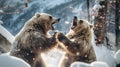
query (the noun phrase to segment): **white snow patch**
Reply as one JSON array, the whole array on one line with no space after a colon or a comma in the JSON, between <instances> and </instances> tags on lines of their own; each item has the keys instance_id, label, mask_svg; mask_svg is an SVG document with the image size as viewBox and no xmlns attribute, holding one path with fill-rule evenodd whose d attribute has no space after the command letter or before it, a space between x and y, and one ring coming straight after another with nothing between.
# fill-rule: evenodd
<instances>
[{"instance_id":1,"label":"white snow patch","mask_svg":"<svg viewBox=\"0 0 120 67\"><path fill-rule=\"evenodd\" d=\"M84 4L84 3L81 3L79 6L79 8L75 8L71 7L73 10L74 8L73 13L85 14L84 13L82 8Z\"/></svg>"},{"instance_id":2,"label":"white snow patch","mask_svg":"<svg viewBox=\"0 0 120 67\"><path fill-rule=\"evenodd\" d=\"M86 63L80 62L75 62L73 63L72 63L70 67L91 67L91 65Z\"/></svg>"},{"instance_id":3,"label":"white snow patch","mask_svg":"<svg viewBox=\"0 0 120 67\"><path fill-rule=\"evenodd\" d=\"M19 58L12 56L11 56L7 53L3 54L1 54L0 57L0 67L30 67L30 65L23 60Z\"/></svg>"},{"instance_id":4,"label":"white snow patch","mask_svg":"<svg viewBox=\"0 0 120 67\"><path fill-rule=\"evenodd\" d=\"M0 10L0 13L4 13L4 11L2 10Z\"/></svg>"},{"instance_id":5,"label":"white snow patch","mask_svg":"<svg viewBox=\"0 0 120 67\"><path fill-rule=\"evenodd\" d=\"M114 57L117 64L120 64L120 50L119 50L115 53Z\"/></svg>"},{"instance_id":6,"label":"white snow patch","mask_svg":"<svg viewBox=\"0 0 120 67\"><path fill-rule=\"evenodd\" d=\"M0 34L3 36L12 44L14 40L14 36L1 25L0 26Z\"/></svg>"},{"instance_id":7,"label":"white snow patch","mask_svg":"<svg viewBox=\"0 0 120 67\"><path fill-rule=\"evenodd\" d=\"M115 47L114 43L115 45L115 38L116 38L115 34L111 33L110 34L108 31L107 36L109 39L109 43L112 44L113 47Z\"/></svg>"},{"instance_id":8,"label":"white snow patch","mask_svg":"<svg viewBox=\"0 0 120 67\"><path fill-rule=\"evenodd\" d=\"M100 45L102 46L93 46L95 47L94 50L95 48L96 58L97 56L97 61L101 61L106 62L109 66L110 67L116 67L116 65L115 60L113 56L114 54L104 46Z\"/></svg>"},{"instance_id":9,"label":"white snow patch","mask_svg":"<svg viewBox=\"0 0 120 67\"><path fill-rule=\"evenodd\" d=\"M95 2L97 3L93 6L92 11L91 11L94 16L98 16L98 12L101 7L102 9L102 6L98 3L100 2Z\"/></svg>"},{"instance_id":10,"label":"white snow patch","mask_svg":"<svg viewBox=\"0 0 120 67\"><path fill-rule=\"evenodd\" d=\"M98 61L94 62L92 62L91 65L93 67L109 67L107 63Z\"/></svg>"},{"instance_id":11,"label":"white snow patch","mask_svg":"<svg viewBox=\"0 0 120 67\"><path fill-rule=\"evenodd\" d=\"M90 64L82 62L76 62L72 63L70 67L110 67L104 62L94 61L96 62L93 62Z\"/></svg>"},{"instance_id":12,"label":"white snow patch","mask_svg":"<svg viewBox=\"0 0 120 67\"><path fill-rule=\"evenodd\" d=\"M69 24L70 22L69 21L65 21L65 24Z\"/></svg>"},{"instance_id":13,"label":"white snow patch","mask_svg":"<svg viewBox=\"0 0 120 67\"><path fill-rule=\"evenodd\" d=\"M94 34L92 32L93 39L92 37L93 47L96 55L97 61L99 61L104 62L108 64L109 66L110 67L116 67L116 63L114 57L114 51L112 51L106 48L108 47L104 46L103 45L103 44L98 45L100 46L96 46L94 38Z\"/></svg>"},{"instance_id":14,"label":"white snow patch","mask_svg":"<svg viewBox=\"0 0 120 67\"><path fill-rule=\"evenodd\" d=\"M4 21L0 20L0 25L4 23L2 22Z\"/></svg>"},{"instance_id":15,"label":"white snow patch","mask_svg":"<svg viewBox=\"0 0 120 67\"><path fill-rule=\"evenodd\" d=\"M47 0L42 2L45 4L45 6L49 8L49 9L55 7L57 5L59 5L63 3L67 2L69 1L61 0L52 0L52 3L51 0ZM48 4L46 4L46 3L47 3Z\"/></svg>"}]
</instances>

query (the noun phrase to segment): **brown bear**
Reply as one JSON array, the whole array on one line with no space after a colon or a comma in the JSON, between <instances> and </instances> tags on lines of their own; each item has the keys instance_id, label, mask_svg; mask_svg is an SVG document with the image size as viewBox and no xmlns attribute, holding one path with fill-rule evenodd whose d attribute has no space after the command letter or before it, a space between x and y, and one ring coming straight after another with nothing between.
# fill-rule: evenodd
<instances>
[{"instance_id":1,"label":"brown bear","mask_svg":"<svg viewBox=\"0 0 120 67\"><path fill-rule=\"evenodd\" d=\"M43 52L46 52L50 50L51 49L56 46L55 36L54 38L54 36L50 37L48 34L48 31L52 29L54 29L53 24L54 24L60 20L60 18L53 17L52 15L45 13L38 13L36 14L29 20L27 22L19 33L16 35L15 40L12 47L10 54L10 55L18 57L24 60L32 66L30 67L46 67L46 66L41 56L42 51Z\"/></svg>"},{"instance_id":2,"label":"brown bear","mask_svg":"<svg viewBox=\"0 0 120 67\"><path fill-rule=\"evenodd\" d=\"M96 57L92 44L91 40L92 42L92 31L91 31L93 26L87 21L82 19L77 18L77 17L76 15L73 19L73 23L71 27L71 30L68 32L66 36L64 34L57 32L59 33L55 33L57 34L55 35L58 42L58 44L60 44L64 49L66 51L65 56L64 55L60 62L59 67L70 67L70 66L73 62L78 61L83 62L90 63L94 61L96 61Z\"/></svg>"}]
</instances>

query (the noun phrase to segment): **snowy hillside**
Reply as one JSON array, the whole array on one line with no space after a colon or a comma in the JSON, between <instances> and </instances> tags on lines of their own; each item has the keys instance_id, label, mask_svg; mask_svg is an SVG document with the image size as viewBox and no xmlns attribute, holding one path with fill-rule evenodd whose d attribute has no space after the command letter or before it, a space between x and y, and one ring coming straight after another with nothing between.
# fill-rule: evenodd
<instances>
[{"instance_id":1,"label":"snowy hillside","mask_svg":"<svg viewBox=\"0 0 120 67\"><path fill-rule=\"evenodd\" d=\"M97 62L93 62L90 64L79 62L75 62L70 66L73 67L109 67L108 64L104 63L105 62L101 62L95 61Z\"/></svg>"},{"instance_id":2,"label":"snowy hillside","mask_svg":"<svg viewBox=\"0 0 120 67\"><path fill-rule=\"evenodd\" d=\"M12 8L9 10L6 11L10 12L12 11L13 12L17 11L21 9L22 9L22 8L24 9L20 11L23 11L19 13L21 14L6 14L2 16L0 16L0 19L5 23L2 25L14 35L16 35L20 30L23 26L25 22L29 19L37 12L43 12L51 14L54 16L62 18L60 22L61 23L59 23L55 25L56 27L55 29L59 30L65 33L67 33L69 29L70 23L67 24L63 21L67 21L71 22L73 16L77 15L78 16L81 18L86 18L87 20L87 17L85 15L88 15L86 14L87 10L88 9L83 9L87 7L86 5L86 1L82 0L51 0L53 1L49 0L36 0L34 1L30 0L30 2L28 2L28 7L26 8L23 8L24 7L22 4L26 3L25 2L24 0L14 0L16 1L10 0L1 0L0 2L2 3L0 4L6 7L10 4L15 4L10 6L12 6L15 8ZM81 12L85 14L83 15L81 13Z\"/></svg>"}]
</instances>

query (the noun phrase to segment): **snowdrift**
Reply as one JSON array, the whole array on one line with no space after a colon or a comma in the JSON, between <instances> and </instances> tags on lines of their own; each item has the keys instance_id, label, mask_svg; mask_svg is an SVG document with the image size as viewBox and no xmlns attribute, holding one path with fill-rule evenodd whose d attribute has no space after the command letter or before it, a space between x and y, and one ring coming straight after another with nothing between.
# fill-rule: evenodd
<instances>
[{"instance_id":1,"label":"snowdrift","mask_svg":"<svg viewBox=\"0 0 120 67\"><path fill-rule=\"evenodd\" d=\"M114 57L114 53L110 50L106 48L106 47L102 45L100 46L95 46L94 44L95 54L96 52L97 61L99 61L107 63L109 66L110 67L116 67L116 63Z\"/></svg>"},{"instance_id":2,"label":"snowdrift","mask_svg":"<svg viewBox=\"0 0 120 67\"><path fill-rule=\"evenodd\" d=\"M73 65L72 63L70 67L109 67L105 62L101 62L95 61L97 62L93 62L90 64L85 63L81 62L74 62Z\"/></svg>"},{"instance_id":3,"label":"snowdrift","mask_svg":"<svg viewBox=\"0 0 120 67\"><path fill-rule=\"evenodd\" d=\"M0 67L30 67L30 65L23 60L13 56L11 56L7 53L0 55Z\"/></svg>"},{"instance_id":4,"label":"snowdrift","mask_svg":"<svg viewBox=\"0 0 120 67\"><path fill-rule=\"evenodd\" d=\"M106 53L106 51L108 51L108 50L104 51L105 50L105 47L102 46L101 52L103 52L103 53L99 53L99 54L102 54L99 56L97 55L97 60L101 60L101 61L96 61L90 64L84 63L83 62L75 62L73 64L71 64L71 67L116 67L116 64L120 64L120 50L117 51L116 53L114 54L114 57L111 56L110 53ZM103 49L104 48L104 50ZM108 56L106 57L106 56ZM100 48L100 47L99 47ZM97 48L98 49L98 48ZM104 51L104 52L103 51ZM105 54L106 53L106 54ZM110 64L111 63L111 64Z\"/></svg>"},{"instance_id":5,"label":"snowdrift","mask_svg":"<svg viewBox=\"0 0 120 67\"><path fill-rule=\"evenodd\" d=\"M115 53L114 57L116 62L116 64L120 64L120 50L119 50Z\"/></svg>"}]
</instances>

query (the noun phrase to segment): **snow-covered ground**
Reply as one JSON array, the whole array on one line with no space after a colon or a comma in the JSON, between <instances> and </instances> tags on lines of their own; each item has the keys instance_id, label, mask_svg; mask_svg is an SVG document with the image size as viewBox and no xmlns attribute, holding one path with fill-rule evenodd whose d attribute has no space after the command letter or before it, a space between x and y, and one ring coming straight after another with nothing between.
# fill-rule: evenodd
<instances>
[{"instance_id":1,"label":"snow-covered ground","mask_svg":"<svg viewBox=\"0 0 120 67\"><path fill-rule=\"evenodd\" d=\"M120 64L120 50L119 50L115 53L114 57L117 64Z\"/></svg>"},{"instance_id":2,"label":"snow-covered ground","mask_svg":"<svg viewBox=\"0 0 120 67\"><path fill-rule=\"evenodd\" d=\"M0 55L0 67L30 67L30 65L21 59L18 58L13 56L10 56L9 53L5 53L5 54Z\"/></svg>"},{"instance_id":3,"label":"snow-covered ground","mask_svg":"<svg viewBox=\"0 0 120 67\"><path fill-rule=\"evenodd\" d=\"M108 64L109 67L116 67L116 64L114 58L114 51L112 51L108 49L107 48L107 47L102 44L101 44L98 46L96 46L94 38L94 34L92 33L93 38L92 36L93 49L94 48L97 60L98 61L104 62Z\"/></svg>"},{"instance_id":4,"label":"snow-covered ground","mask_svg":"<svg viewBox=\"0 0 120 67\"><path fill-rule=\"evenodd\" d=\"M114 57L109 56L107 57L103 56L104 57L99 57L97 55L98 59L101 59L101 61L98 60L98 61L93 62L90 64L85 63L81 62L75 62L70 66L73 67L116 67L116 64L120 64L120 50L118 50L114 55ZM107 52L105 50L105 52L101 51L104 52L101 54L101 53L98 54L100 54L102 55L100 56L105 55L105 54L102 54ZM106 54L107 56L108 53ZM109 54L109 55L110 55L111 54ZM104 60L103 61L103 59L104 59ZM110 63L111 63L111 64L110 65Z\"/></svg>"},{"instance_id":5,"label":"snow-covered ground","mask_svg":"<svg viewBox=\"0 0 120 67\"><path fill-rule=\"evenodd\" d=\"M97 62L93 62L90 64L85 63L81 62L76 62L72 63L70 67L109 67L108 64L104 63L106 62L101 62L95 61Z\"/></svg>"}]
</instances>

